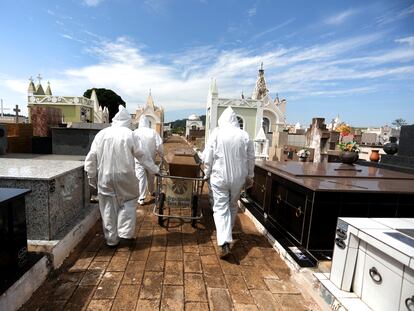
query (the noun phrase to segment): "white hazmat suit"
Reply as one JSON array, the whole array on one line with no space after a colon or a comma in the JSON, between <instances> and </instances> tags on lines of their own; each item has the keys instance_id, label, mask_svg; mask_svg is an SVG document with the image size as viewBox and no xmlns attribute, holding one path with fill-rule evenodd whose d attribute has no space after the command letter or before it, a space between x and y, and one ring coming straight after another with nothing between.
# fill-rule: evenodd
<instances>
[{"instance_id":1,"label":"white hazmat suit","mask_svg":"<svg viewBox=\"0 0 414 311\"><path fill-rule=\"evenodd\" d=\"M138 189L138 180L135 175L134 166L134 158L138 158L143 165L154 174L158 172L159 168L152 162L149 156L142 147L139 138L134 137L133 131L130 129L131 123L131 118L126 108L120 105L119 112L113 117L111 126L100 131L95 137L92 143L91 148L85 159L85 168L91 185L97 187L98 192L99 204L103 226L103 230L107 244L113 246L119 244L119 238L124 238L129 239L133 237L135 231L136 217L136 200L139 194Z\"/></svg>"},{"instance_id":2,"label":"white hazmat suit","mask_svg":"<svg viewBox=\"0 0 414 311\"><path fill-rule=\"evenodd\" d=\"M213 197L213 206L214 218L217 234L217 244L220 246L232 242L232 231L237 213L237 201L240 195L241 189L245 183L247 178L253 178L254 174L254 162L255 160L253 143L246 132L240 129L236 116L231 107L227 107L218 120L218 127L211 133L205 149L203 153L203 157L206 177L210 177L210 185Z\"/></svg>"},{"instance_id":3,"label":"white hazmat suit","mask_svg":"<svg viewBox=\"0 0 414 311\"><path fill-rule=\"evenodd\" d=\"M155 162L157 152L162 159L163 155L163 142L160 136L154 129L150 128L149 120L144 115L140 117L139 123L139 127L134 132L135 136L138 136L141 142L143 147L147 150L153 161ZM147 169L142 165L140 161L136 159L135 162L135 172L137 177L139 181L139 193L140 193L138 201L141 204L143 204L146 196L147 187L150 194L154 193L154 175Z\"/></svg>"}]
</instances>

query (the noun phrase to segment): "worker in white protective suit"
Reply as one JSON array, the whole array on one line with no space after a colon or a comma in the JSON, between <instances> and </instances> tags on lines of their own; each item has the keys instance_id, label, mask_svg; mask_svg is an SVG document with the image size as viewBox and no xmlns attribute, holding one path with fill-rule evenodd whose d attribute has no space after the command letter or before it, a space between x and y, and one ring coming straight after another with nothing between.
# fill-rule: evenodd
<instances>
[{"instance_id":1,"label":"worker in white protective suit","mask_svg":"<svg viewBox=\"0 0 414 311\"><path fill-rule=\"evenodd\" d=\"M231 107L227 107L218 120L218 127L211 134L209 138L205 149L203 153L204 167L206 177L210 177L210 185L213 198L213 215L217 233L217 243L220 248L220 258L226 258L230 253L230 243L233 241L232 236L232 231L235 221L237 213L237 201L243 186L249 187L253 184L254 170L254 163L255 159L253 143L250 139L248 133L240 129L236 116Z\"/></svg>"},{"instance_id":2,"label":"worker in white protective suit","mask_svg":"<svg viewBox=\"0 0 414 311\"><path fill-rule=\"evenodd\" d=\"M126 108L120 105L119 112L113 117L111 126L100 131L95 137L92 143L91 148L85 159L85 170L88 176L90 185L98 189L99 206L103 225L103 230L107 245L112 246L116 246L119 242L121 238L130 239L134 237L136 218L136 201L139 194L138 187L138 180L135 175L134 166L134 158L139 159L141 164L154 174L159 172L159 168L154 164L149 155L142 147L141 142L134 135L131 129L131 118Z\"/></svg>"},{"instance_id":3,"label":"worker in white protective suit","mask_svg":"<svg viewBox=\"0 0 414 311\"><path fill-rule=\"evenodd\" d=\"M143 147L149 152L149 154L155 163L157 153L162 159L163 155L163 142L161 137L155 130L150 127L149 121L147 117L143 115L140 118L139 122L139 126L134 132L135 136L139 137ZM136 159L135 162L135 172L137 177L139 181L139 196L138 203L142 206L145 202L145 200L147 189L151 195L154 195L154 176L140 161Z\"/></svg>"}]
</instances>

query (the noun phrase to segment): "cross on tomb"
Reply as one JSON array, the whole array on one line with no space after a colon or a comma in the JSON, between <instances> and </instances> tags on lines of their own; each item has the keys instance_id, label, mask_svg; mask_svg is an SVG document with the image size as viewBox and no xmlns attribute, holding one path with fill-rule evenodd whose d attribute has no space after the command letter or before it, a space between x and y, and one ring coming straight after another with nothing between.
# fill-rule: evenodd
<instances>
[{"instance_id":1,"label":"cross on tomb","mask_svg":"<svg viewBox=\"0 0 414 311\"><path fill-rule=\"evenodd\" d=\"M18 123L19 113L21 111L18 107L18 106L17 104L15 109L12 110L16 112L15 121L15 123Z\"/></svg>"}]
</instances>

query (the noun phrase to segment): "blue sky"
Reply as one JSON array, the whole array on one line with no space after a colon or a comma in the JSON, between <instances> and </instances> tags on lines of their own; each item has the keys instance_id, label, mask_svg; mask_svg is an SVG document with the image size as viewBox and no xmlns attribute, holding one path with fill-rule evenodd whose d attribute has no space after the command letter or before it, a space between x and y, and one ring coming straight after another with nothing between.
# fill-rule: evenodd
<instances>
[{"instance_id":1,"label":"blue sky","mask_svg":"<svg viewBox=\"0 0 414 311\"><path fill-rule=\"evenodd\" d=\"M309 125L312 117L324 117L328 122L337 115L352 126L376 126L389 124L397 118L403 118L410 124L414 123L414 0L336 1L216 0L72 0L50 1L1 0L0 5L0 24L0 95L6 107L23 106L22 112L27 114L26 101L28 78L40 73L50 84L55 95L82 95L85 90L92 87L112 88L126 101L128 110L132 113L137 106L144 105L150 88L156 104L165 107L167 121L185 117L192 113L203 114L210 80L216 78L220 97L239 97L242 91L249 97L253 90L260 64L264 63L265 75L270 95L274 98L276 94L287 100L286 116L288 122Z\"/></svg>"}]
</instances>

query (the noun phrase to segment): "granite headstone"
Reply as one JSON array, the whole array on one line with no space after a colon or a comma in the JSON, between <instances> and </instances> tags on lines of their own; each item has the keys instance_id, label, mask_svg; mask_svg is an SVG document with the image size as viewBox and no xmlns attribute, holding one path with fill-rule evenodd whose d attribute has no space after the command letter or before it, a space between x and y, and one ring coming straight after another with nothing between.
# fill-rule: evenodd
<instances>
[{"instance_id":1,"label":"granite headstone","mask_svg":"<svg viewBox=\"0 0 414 311\"><path fill-rule=\"evenodd\" d=\"M364 144L369 145L376 144L378 139L378 135L375 133L363 133L361 139L361 143Z\"/></svg>"},{"instance_id":2,"label":"granite headstone","mask_svg":"<svg viewBox=\"0 0 414 311\"><path fill-rule=\"evenodd\" d=\"M60 108L50 107L42 107L30 107L31 122L33 125L33 136L40 137L49 137L51 134L50 129L52 126L56 126L61 123L62 117L62 112Z\"/></svg>"},{"instance_id":3,"label":"granite headstone","mask_svg":"<svg viewBox=\"0 0 414 311\"><path fill-rule=\"evenodd\" d=\"M89 123L73 122L67 124L67 127L52 127L52 154L79 155L87 155L90 149L93 140L96 134L101 130L111 125L108 123Z\"/></svg>"},{"instance_id":4,"label":"granite headstone","mask_svg":"<svg viewBox=\"0 0 414 311\"><path fill-rule=\"evenodd\" d=\"M400 137L399 142L399 148L398 155L402 156L413 157L414 157L414 125L406 125L401 127Z\"/></svg>"}]
</instances>

